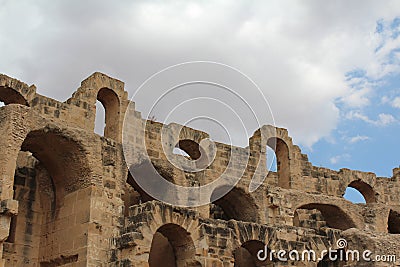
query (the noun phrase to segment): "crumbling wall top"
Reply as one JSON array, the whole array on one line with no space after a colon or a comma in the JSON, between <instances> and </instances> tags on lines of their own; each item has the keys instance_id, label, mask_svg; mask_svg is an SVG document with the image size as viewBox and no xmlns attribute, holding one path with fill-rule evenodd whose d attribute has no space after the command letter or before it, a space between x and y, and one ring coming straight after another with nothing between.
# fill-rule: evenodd
<instances>
[{"instance_id":1,"label":"crumbling wall top","mask_svg":"<svg viewBox=\"0 0 400 267\"><path fill-rule=\"evenodd\" d=\"M33 85L30 86L25 83L20 81L16 79L0 73L0 100L6 104L10 104L14 103L29 106L29 104L36 94L36 87Z\"/></svg>"}]
</instances>

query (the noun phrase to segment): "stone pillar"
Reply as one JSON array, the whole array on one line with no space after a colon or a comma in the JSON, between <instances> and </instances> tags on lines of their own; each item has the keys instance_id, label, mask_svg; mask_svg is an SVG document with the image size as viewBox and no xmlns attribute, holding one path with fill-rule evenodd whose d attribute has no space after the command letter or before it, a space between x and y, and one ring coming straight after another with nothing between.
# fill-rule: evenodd
<instances>
[{"instance_id":1,"label":"stone pillar","mask_svg":"<svg viewBox=\"0 0 400 267\"><path fill-rule=\"evenodd\" d=\"M0 135L0 146L1 150L0 155L0 259L3 259L3 244L9 234L11 217L16 215L18 211L18 205L17 201L13 200L14 171L15 172L17 158L23 141L27 133L26 120L29 109L28 107L20 105L8 105L0 108ZM1 260L0 266L4 266L4 260Z\"/></svg>"}]
</instances>

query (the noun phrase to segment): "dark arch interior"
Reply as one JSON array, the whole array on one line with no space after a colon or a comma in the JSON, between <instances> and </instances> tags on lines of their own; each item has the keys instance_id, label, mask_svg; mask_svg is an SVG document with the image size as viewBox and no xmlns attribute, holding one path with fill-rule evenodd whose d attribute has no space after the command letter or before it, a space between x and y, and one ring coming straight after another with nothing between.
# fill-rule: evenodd
<instances>
[{"instance_id":1,"label":"dark arch interior","mask_svg":"<svg viewBox=\"0 0 400 267\"><path fill-rule=\"evenodd\" d=\"M362 194L364 198L366 203L375 203L376 201L376 194L372 187L368 184L360 180L357 180L352 182L347 186L357 190Z\"/></svg>"},{"instance_id":2,"label":"dark arch interior","mask_svg":"<svg viewBox=\"0 0 400 267\"><path fill-rule=\"evenodd\" d=\"M238 248L234 250L234 258L235 260L234 267L269 267L274 265L270 260L270 258L267 251L266 261L260 261L257 256L258 252L261 250L265 251L265 245L263 242L256 240L251 240L244 243ZM265 252L260 255L264 256Z\"/></svg>"},{"instance_id":3,"label":"dark arch interior","mask_svg":"<svg viewBox=\"0 0 400 267\"><path fill-rule=\"evenodd\" d=\"M0 102L2 102L6 105L11 104L18 104L28 106L28 104L25 98L18 92L11 88L7 87L0 87Z\"/></svg>"},{"instance_id":4,"label":"dark arch interior","mask_svg":"<svg viewBox=\"0 0 400 267\"><path fill-rule=\"evenodd\" d=\"M201 153L199 144L192 140L186 139L179 141L176 146L184 151L189 155L191 159L196 160L200 158L201 157Z\"/></svg>"},{"instance_id":5,"label":"dark arch interior","mask_svg":"<svg viewBox=\"0 0 400 267\"><path fill-rule=\"evenodd\" d=\"M325 204L312 203L312 204L303 205L296 210L294 221L294 226L303 226L298 224L298 216L296 220L296 218L301 210L318 210L322 216L322 218L328 227L337 229L341 230L345 230L351 228L356 228L355 224L347 214L342 210L338 207L333 205Z\"/></svg>"},{"instance_id":6,"label":"dark arch interior","mask_svg":"<svg viewBox=\"0 0 400 267\"><path fill-rule=\"evenodd\" d=\"M125 209L125 216L128 216L129 207L135 205L141 204L149 201L156 200L157 196L152 196L147 193L138 183L135 178L139 179L140 184L144 186L144 188L158 188L157 192L162 193L165 197L165 194L172 194L169 196L173 196L174 192L169 192L165 189L161 188L159 181L160 176L171 183L175 183L174 178L172 173L165 170L160 166L147 161L138 164L130 167L128 171L125 190L123 197Z\"/></svg>"},{"instance_id":7,"label":"dark arch interior","mask_svg":"<svg viewBox=\"0 0 400 267\"><path fill-rule=\"evenodd\" d=\"M249 194L238 188L234 188L227 194L210 205L210 217L214 219L219 219L228 220L233 219L238 221L253 222L259 222L258 213L258 209L252 198ZM220 187L215 190L212 195L212 199L221 194L228 189L225 187Z\"/></svg>"},{"instance_id":8,"label":"dark arch interior","mask_svg":"<svg viewBox=\"0 0 400 267\"><path fill-rule=\"evenodd\" d=\"M105 121L104 136L116 140L118 137L119 128L118 130L120 117L119 119L120 112L119 110L120 108L120 102L117 94L112 90L107 88L103 88L98 91L97 99L103 106L105 110Z\"/></svg>"},{"instance_id":9,"label":"dark arch interior","mask_svg":"<svg viewBox=\"0 0 400 267\"><path fill-rule=\"evenodd\" d=\"M136 205L137 205L150 201L154 200L154 198L152 197L143 190L137 183L131 174L131 173L128 172L127 184L125 190L124 194L122 197L125 206L124 215L127 216L129 215L129 207Z\"/></svg>"},{"instance_id":10,"label":"dark arch interior","mask_svg":"<svg viewBox=\"0 0 400 267\"><path fill-rule=\"evenodd\" d=\"M154 234L151 246L148 265L151 267L160 267L158 266L171 267L198 266L198 262L195 261L195 246L189 232L188 232L180 226L175 224L166 224L159 228L155 234Z\"/></svg>"},{"instance_id":11,"label":"dark arch interior","mask_svg":"<svg viewBox=\"0 0 400 267\"><path fill-rule=\"evenodd\" d=\"M393 210L390 210L389 216L388 219L388 232L391 234L400 234L400 213Z\"/></svg>"},{"instance_id":12,"label":"dark arch interior","mask_svg":"<svg viewBox=\"0 0 400 267\"><path fill-rule=\"evenodd\" d=\"M278 186L286 189L290 188L290 169L289 150L287 145L282 139L273 137L275 138L271 138L267 141L267 145L275 152L277 165L278 179Z\"/></svg>"},{"instance_id":13,"label":"dark arch interior","mask_svg":"<svg viewBox=\"0 0 400 267\"><path fill-rule=\"evenodd\" d=\"M4 257L9 264L40 266L45 266L53 260L58 258L68 250L69 256L61 261L70 262L78 261L78 254L69 253L74 250L73 245L60 250L54 240L60 238L61 232L58 226L62 219L68 221L64 230L78 232L83 231L81 225L74 220L67 220L76 216L73 212L75 203L76 191L82 187L90 174L85 152L78 143L71 138L65 136L56 129L46 129L29 132L23 143L17 161L14 179L14 197L19 203L19 211L10 224L10 233L3 250ZM85 199L81 198L80 203L85 206Z\"/></svg>"},{"instance_id":14,"label":"dark arch interior","mask_svg":"<svg viewBox=\"0 0 400 267\"><path fill-rule=\"evenodd\" d=\"M346 263L346 261L344 260L346 257L346 253L344 249L338 249L335 253L331 252L330 256L329 254L325 255L323 259L319 262L318 261L317 267L344 267Z\"/></svg>"},{"instance_id":15,"label":"dark arch interior","mask_svg":"<svg viewBox=\"0 0 400 267\"><path fill-rule=\"evenodd\" d=\"M64 136L56 130L39 130L29 133L27 136L21 147L21 151L28 151L32 153L34 157L38 159L48 171L53 180L57 190L57 199L62 197L67 193L75 191L77 186L81 185L81 181L89 177L89 169L85 153L79 144L75 142L70 138Z\"/></svg>"}]
</instances>

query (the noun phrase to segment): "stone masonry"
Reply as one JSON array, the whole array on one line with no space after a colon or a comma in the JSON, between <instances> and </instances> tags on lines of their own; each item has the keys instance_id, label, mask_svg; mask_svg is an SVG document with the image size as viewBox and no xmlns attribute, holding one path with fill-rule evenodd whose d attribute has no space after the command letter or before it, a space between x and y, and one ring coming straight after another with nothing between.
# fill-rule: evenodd
<instances>
[{"instance_id":1,"label":"stone masonry","mask_svg":"<svg viewBox=\"0 0 400 267\"><path fill-rule=\"evenodd\" d=\"M248 150L216 142L216 157L206 169L195 173L182 171L170 163L162 146L161 135L163 123L144 119L129 100L123 82L100 73L95 73L86 79L67 101L61 102L36 93L36 88L4 75L0 75L0 101L5 104L0 109L0 224L0 266L31 266L44 267L67 266L210 267L297 266L400 266L400 168L394 169L392 178L378 177L373 173L344 169L337 171L314 166L293 142L286 129L273 127L274 136L262 141L261 132L270 130L272 126L263 126L250 138ZM151 174L135 172L142 162L143 152L150 156L152 166L168 181L185 186L197 186L209 183L221 175L227 167L231 150L249 158L240 164L246 167L242 179L228 194L208 205L192 208L172 206L156 200L139 187L134 176ZM336 261L319 255L330 248L337 249L337 254L351 250L371 250L374 255L397 255L397 262ZM197 160L203 153L199 142L209 134L183 126L175 145L185 151L188 159ZM317 256L316 261L280 260L276 254L264 261L257 259L257 253L266 247L270 250L300 251L313 250ZM123 127L126 111L134 115L126 126L128 130L127 141L131 146L135 164L127 166L123 151ZM104 137L94 133L97 100L105 107ZM356 188L364 197L367 204L354 204L342 198L347 187ZM277 172L266 172L266 146L273 146L277 159ZM264 182L255 192L249 193L249 183L256 172L268 174ZM340 239L347 240L347 247L337 246ZM144 124L146 131L139 131Z\"/></svg>"}]
</instances>

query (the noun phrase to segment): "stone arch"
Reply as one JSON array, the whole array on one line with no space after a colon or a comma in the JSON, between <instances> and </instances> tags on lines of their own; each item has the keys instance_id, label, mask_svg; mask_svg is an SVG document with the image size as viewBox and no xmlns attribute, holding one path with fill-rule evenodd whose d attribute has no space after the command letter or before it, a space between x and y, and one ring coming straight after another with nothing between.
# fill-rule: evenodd
<instances>
[{"instance_id":1,"label":"stone arch","mask_svg":"<svg viewBox=\"0 0 400 267\"><path fill-rule=\"evenodd\" d=\"M299 210L318 210L321 214L324 221L328 227L341 230L346 230L350 228L356 228L356 225L352 219L342 209L337 206L329 204L309 203L311 204L306 204L299 207L295 210L294 223L293 221L294 226L301 226L296 218L296 213L298 214Z\"/></svg>"},{"instance_id":2,"label":"stone arch","mask_svg":"<svg viewBox=\"0 0 400 267\"><path fill-rule=\"evenodd\" d=\"M267 251L267 255L263 255L265 254L265 245L264 243L258 240L249 240L244 242L241 246L235 249L233 253L234 259L234 267L269 267L273 266L273 265L268 254L268 249ZM260 250L264 251L260 256L265 257L267 259L262 261L258 259L257 255Z\"/></svg>"},{"instance_id":3,"label":"stone arch","mask_svg":"<svg viewBox=\"0 0 400 267\"><path fill-rule=\"evenodd\" d=\"M372 203L376 203L377 199L376 198L377 193L375 191L370 185L365 182L361 180L354 180L347 186L357 190L361 193L365 200L367 204Z\"/></svg>"},{"instance_id":4,"label":"stone arch","mask_svg":"<svg viewBox=\"0 0 400 267\"><path fill-rule=\"evenodd\" d=\"M90 126L94 129L96 117L96 100L98 100L103 106L105 110L105 123L104 136L115 140L116 141L122 141L122 125L125 111L129 104L128 97L128 93L124 89L124 83L121 81L98 72L97 71L81 82L81 85L71 98L67 100L67 103L74 103L78 104L82 102L89 104L90 113L88 119L88 123L94 123Z\"/></svg>"},{"instance_id":5,"label":"stone arch","mask_svg":"<svg viewBox=\"0 0 400 267\"><path fill-rule=\"evenodd\" d=\"M18 104L26 106L29 106L29 104L32 100L36 94L36 87L33 85L29 86L26 84L16 79L7 76L0 73L0 101L6 105L11 104Z\"/></svg>"},{"instance_id":6,"label":"stone arch","mask_svg":"<svg viewBox=\"0 0 400 267\"><path fill-rule=\"evenodd\" d=\"M196 266L197 262L194 261L195 255L195 246L192 238L189 232L188 232L182 227L176 224L168 223L158 228L153 237L149 257L149 267L156 267L160 266L171 267L177 267Z\"/></svg>"},{"instance_id":7,"label":"stone arch","mask_svg":"<svg viewBox=\"0 0 400 267\"><path fill-rule=\"evenodd\" d=\"M20 93L12 88L3 86L0 86L0 101L4 103L5 105L12 104L18 104L22 105L29 106L28 102L21 93Z\"/></svg>"},{"instance_id":8,"label":"stone arch","mask_svg":"<svg viewBox=\"0 0 400 267\"><path fill-rule=\"evenodd\" d=\"M284 140L280 138L276 137L272 137L267 140L267 145L275 152L277 165L278 181L278 186L287 189L291 188L290 187L290 161L289 150L288 146Z\"/></svg>"},{"instance_id":9,"label":"stone arch","mask_svg":"<svg viewBox=\"0 0 400 267\"><path fill-rule=\"evenodd\" d=\"M388 232L391 234L400 234L400 213L391 209L389 213L388 220Z\"/></svg>"},{"instance_id":10,"label":"stone arch","mask_svg":"<svg viewBox=\"0 0 400 267\"><path fill-rule=\"evenodd\" d=\"M160 179L164 179L171 183L176 184L177 182L174 175L174 171L162 165L162 162L154 161L156 162L150 162L148 159L138 164L132 165L129 169L126 182L126 195L124 196L125 204L125 211L128 211L129 206L143 203L154 200L159 199L167 195L167 197L172 197L176 196L177 192L168 191L166 187L160 185ZM149 194L145 189L157 188L154 196ZM133 200L133 202L129 201Z\"/></svg>"},{"instance_id":11,"label":"stone arch","mask_svg":"<svg viewBox=\"0 0 400 267\"><path fill-rule=\"evenodd\" d=\"M154 200L154 198L152 197L143 190L137 183L130 172L128 170L128 174L125 188L124 193L122 196L122 200L124 201L124 216L128 216L129 214L129 208L134 205L138 205L144 203Z\"/></svg>"},{"instance_id":12,"label":"stone arch","mask_svg":"<svg viewBox=\"0 0 400 267\"><path fill-rule=\"evenodd\" d=\"M285 189L291 189L295 184L294 178L300 176L300 168L293 168L298 165L298 159L300 159L301 153L300 148L294 145L286 129L275 127L271 125L263 125L262 127L255 131L253 135L249 140L250 155L254 157L252 165L255 159L256 168L254 172L259 175L263 176L268 169L267 160L268 148L270 148L276 156L276 163L277 175L271 175L274 179L273 185L275 185ZM276 176L278 180L275 182Z\"/></svg>"},{"instance_id":13,"label":"stone arch","mask_svg":"<svg viewBox=\"0 0 400 267\"><path fill-rule=\"evenodd\" d=\"M180 139L175 146L175 149L177 149L181 150L188 155L190 160L192 160L196 162L196 167L199 168L204 168L208 166L209 164L209 160L207 154L203 148L199 145L199 143L193 140L189 139Z\"/></svg>"},{"instance_id":14,"label":"stone arch","mask_svg":"<svg viewBox=\"0 0 400 267\"><path fill-rule=\"evenodd\" d=\"M196 160L200 158L202 154L198 143L192 140L186 139L182 139L184 140L179 140L177 144L176 143L176 147L181 149L189 155L192 160Z\"/></svg>"},{"instance_id":15,"label":"stone arch","mask_svg":"<svg viewBox=\"0 0 400 267\"><path fill-rule=\"evenodd\" d=\"M90 204L90 199L80 199L81 208L73 212L78 191L90 185L90 169L86 152L82 145L70 132L51 127L46 127L32 130L27 134L21 146L21 151L25 161L31 157L36 164L22 163L23 169L16 169L14 181L14 190L19 186L24 188L18 191L18 195L14 194L15 198L20 202L21 213L15 216L17 223L11 223L10 233L13 240L12 250L8 251L6 245L2 256L10 262L28 263L34 265L47 264L55 260L63 262L74 262L78 260L78 248L74 248L73 241L60 250L54 240L61 239L62 231L75 231L80 235L84 235L85 231L78 219L71 220L81 212L89 213ZM61 219L69 222L60 227ZM26 164L30 167L31 171L27 171ZM61 258L67 254L72 257ZM18 235L12 237L14 231Z\"/></svg>"},{"instance_id":16,"label":"stone arch","mask_svg":"<svg viewBox=\"0 0 400 267\"><path fill-rule=\"evenodd\" d=\"M258 208L254 200L251 195L240 188L234 187L227 194L210 205L210 217L215 219L219 219L228 220L233 219L239 221L250 222L254 222L256 223L260 221ZM223 185L222 187L216 188L210 198L214 199L216 195L227 190Z\"/></svg>"},{"instance_id":17,"label":"stone arch","mask_svg":"<svg viewBox=\"0 0 400 267\"><path fill-rule=\"evenodd\" d=\"M119 130L120 122L120 100L117 94L112 90L108 88L101 88L97 94L97 99L103 106L105 110L105 121L104 136L115 140L119 140L119 136L120 128Z\"/></svg>"},{"instance_id":18,"label":"stone arch","mask_svg":"<svg viewBox=\"0 0 400 267\"><path fill-rule=\"evenodd\" d=\"M89 184L90 169L85 149L83 148L82 144L68 133L56 128L45 128L31 131L26 137L21 146L21 151L28 151L43 164L51 176L58 190L59 190L57 198L59 200L65 195Z\"/></svg>"}]
</instances>

